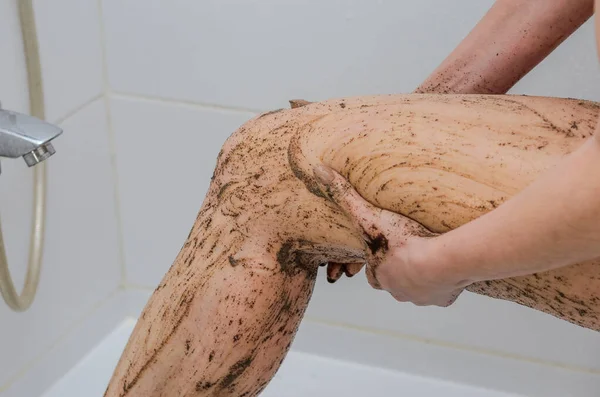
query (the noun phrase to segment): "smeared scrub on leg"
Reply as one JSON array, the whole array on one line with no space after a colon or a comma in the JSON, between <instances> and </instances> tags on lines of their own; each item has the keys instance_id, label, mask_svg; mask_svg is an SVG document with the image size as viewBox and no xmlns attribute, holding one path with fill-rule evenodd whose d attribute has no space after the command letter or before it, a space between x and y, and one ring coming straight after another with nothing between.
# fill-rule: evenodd
<instances>
[{"instance_id":1,"label":"smeared scrub on leg","mask_svg":"<svg viewBox=\"0 0 600 397\"><path fill-rule=\"evenodd\" d=\"M388 249L388 241L386 237L381 233L380 233L373 237L367 234L368 238L366 242L370 250L373 255L378 254L384 254Z\"/></svg>"},{"instance_id":2,"label":"smeared scrub on leg","mask_svg":"<svg viewBox=\"0 0 600 397\"><path fill-rule=\"evenodd\" d=\"M312 172L316 164L327 164L348 179L365 199L377 206L411 217L433 233L442 233L476 218L502 204L593 134L599 107L591 102L549 98L502 96L401 95L338 99L260 115L243 125L227 140L218 158L210 188L187 240L143 311L116 368L105 395L111 397L256 396L264 389L279 367L292 342L311 295L319 264L336 263L353 267L365 261L366 253L385 249L386 242L374 233L371 246L365 246L361 231L318 188ZM513 301L591 329L600 330L598 263L587 262L543 274L472 285L470 291Z\"/></svg>"}]
</instances>

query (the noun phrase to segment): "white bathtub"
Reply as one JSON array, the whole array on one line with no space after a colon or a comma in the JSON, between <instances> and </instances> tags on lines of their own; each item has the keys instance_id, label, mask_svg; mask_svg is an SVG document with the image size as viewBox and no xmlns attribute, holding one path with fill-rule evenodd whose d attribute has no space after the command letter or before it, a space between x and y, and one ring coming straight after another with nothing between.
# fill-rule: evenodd
<instances>
[{"instance_id":1,"label":"white bathtub","mask_svg":"<svg viewBox=\"0 0 600 397\"><path fill-rule=\"evenodd\" d=\"M391 395L417 396L426 397L432 396L457 397L508 397L512 395L420 376L406 374L398 371L350 362L297 351L291 350L276 376L261 396L266 397L301 397L360 396L387 397ZM128 319L121 324L99 344L67 374L44 394L43 397L102 397L108 381L131 332L135 324L135 319Z\"/></svg>"},{"instance_id":2,"label":"white bathtub","mask_svg":"<svg viewBox=\"0 0 600 397\"><path fill-rule=\"evenodd\" d=\"M307 316L302 323L291 350L275 378L263 393L261 397L380 396L400 395L410 397L440 396L445 397L598 397L595 391L600 390L600 374L491 351L483 351L419 337L372 329L364 329L344 324L329 323ZM81 322L8 389L0 392L0 397L101 397L140 312L152 291L127 289L116 293Z\"/></svg>"}]
</instances>

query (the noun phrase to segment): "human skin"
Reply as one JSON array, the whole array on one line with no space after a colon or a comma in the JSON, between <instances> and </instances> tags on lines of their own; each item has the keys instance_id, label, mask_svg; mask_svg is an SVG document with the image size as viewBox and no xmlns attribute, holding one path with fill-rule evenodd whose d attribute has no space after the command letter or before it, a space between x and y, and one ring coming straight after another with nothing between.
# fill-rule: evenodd
<instances>
[{"instance_id":1,"label":"human skin","mask_svg":"<svg viewBox=\"0 0 600 397\"><path fill-rule=\"evenodd\" d=\"M310 299L319 263L361 263L384 243L376 235L366 245L360 229L323 191L313 175L313 168L321 163L342 174L372 205L410 217L429 232L445 233L490 212L526 187L542 173L581 146L594 133L599 105L590 102L564 99L508 96L417 95L413 94L332 100L264 114L246 123L228 139L219 156L211 185L194 225L176 260L144 308L104 396L166 397L175 396L256 396L269 383L285 356ZM600 300L594 292L600 288L596 262L587 262L536 275L472 284L469 291L518 303L594 330L600 330Z\"/></svg>"},{"instance_id":2,"label":"human skin","mask_svg":"<svg viewBox=\"0 0 600 397\"><path fill-rule=\"evenodd\" d=\"M487 13L469 34L419 87L414 91L418 93L452 93L501 94L505 93L593 15L594 0L497 0Z\"/></svg>"}]
</instances>

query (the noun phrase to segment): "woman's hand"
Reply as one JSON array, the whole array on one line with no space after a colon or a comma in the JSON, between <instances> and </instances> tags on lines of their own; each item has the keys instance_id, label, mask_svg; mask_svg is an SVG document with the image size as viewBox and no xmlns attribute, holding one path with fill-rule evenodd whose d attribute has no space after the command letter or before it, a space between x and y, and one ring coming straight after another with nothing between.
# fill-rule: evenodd
<instances>
[{"instance_id":1,"label":"woman's hand","mask_svg":"<svg viewBox=\"0 0 600 397\"><path fill-rule=\"evenodd\" d=\"M420 306L427 305L448 306L454 302L466 285L460 282L439 277L442 272L435 271L438 264L429 259L428 251L432 240L436 235L418 223L398 214L375 207L362 198L345 179L334 171L324 166L317 166L314 171L323 191L351 218L357 228L361 232L367 248L367 264L366 275L372 287L388 291L397 301L410 302ZM329 264L328 279L339 278L344 271L349 275L354 274L360 267L349 265L343 272L341 264Z\"/></svg>"}]
</instances>

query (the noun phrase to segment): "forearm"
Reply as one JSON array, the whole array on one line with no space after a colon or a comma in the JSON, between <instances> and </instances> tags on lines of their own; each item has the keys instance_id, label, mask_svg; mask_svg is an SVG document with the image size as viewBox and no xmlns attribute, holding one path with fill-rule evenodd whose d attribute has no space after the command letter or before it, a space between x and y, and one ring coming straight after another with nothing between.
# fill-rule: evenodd
<instances>
[{"instance_id":1,"label":"forearm","mask_svg":"<svg viewBox=\"0 0 600 397\"><path fill-rule=\"evenodd\" d=\"M545 271L600 257L600 178L598 173L600 169L600 139L592 138L582 146L516 196L496 209L452 231L433 239L427 260L435 264L438 276L454 278L458 281L474 282L519 276Z\"/></svg>"},{"instance_id":2,"label":"forearm","mask_svg":"<svg viewBox=\"0 0 600 397\"><path fill-rule=\"evenodd\" d=\"M439 93L498 94L505 93L525 75L538 64L579 27L593 14L593 0L498 0L484 17L460 44L431 75L414 91L418 93Z\"/></svg>"}]
</instances>

